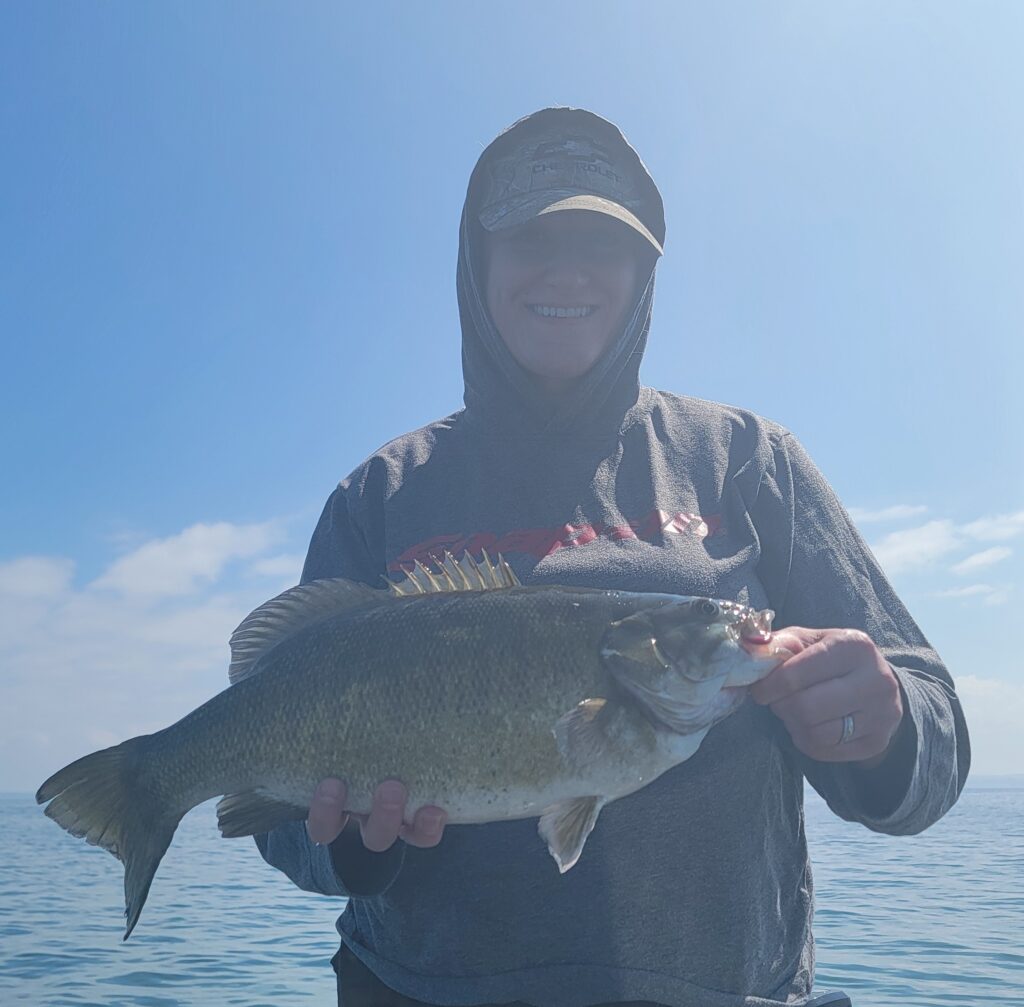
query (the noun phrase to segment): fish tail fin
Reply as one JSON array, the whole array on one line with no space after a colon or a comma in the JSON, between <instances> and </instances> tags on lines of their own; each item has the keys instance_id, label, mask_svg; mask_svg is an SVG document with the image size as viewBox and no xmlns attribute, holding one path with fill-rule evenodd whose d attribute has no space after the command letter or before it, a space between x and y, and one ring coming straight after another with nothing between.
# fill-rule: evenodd
<instances>
[{"instance_id":1,"label":"fish tail fin","mask_svg":"<svg viewBox=\"0 0 1024 1007\"><path fill-rule=\"evenodd\" d=\"M142 736L80 758L52 775L36 792L37 804L46 803L44 813L71 834L109 851L124 863L126 940L136 925L158 866L186 809L170 808L139 783L138 776L150 738Z\"/></svg>"}]
</instances>

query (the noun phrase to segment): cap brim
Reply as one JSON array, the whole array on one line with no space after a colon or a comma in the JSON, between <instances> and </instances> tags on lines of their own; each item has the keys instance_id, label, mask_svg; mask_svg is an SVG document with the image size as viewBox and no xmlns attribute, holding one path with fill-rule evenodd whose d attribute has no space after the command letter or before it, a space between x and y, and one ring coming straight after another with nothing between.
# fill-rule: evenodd
<instances>
[{"instance_id":1,"label":"cap brim","mask_svg":"<svg viewBox=\"0 0 1024 1007\"><path fill-rule=\"evenodd\" d=\"M620 204L597 195L547 190L524 198L513 206L506 204L489 208L480 214L480 222L488 231L495 231L522 224L542 214L571 210L584 210L601 213L615 218L629 226L645 238L662 255L663 247L636 215Z\"/></svg>"}]
</instances>

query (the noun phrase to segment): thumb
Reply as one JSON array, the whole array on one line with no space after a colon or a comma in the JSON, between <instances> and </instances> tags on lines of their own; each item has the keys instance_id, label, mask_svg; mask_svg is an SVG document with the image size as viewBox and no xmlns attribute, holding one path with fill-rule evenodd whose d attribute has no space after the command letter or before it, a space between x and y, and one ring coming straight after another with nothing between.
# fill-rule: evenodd
<instances>
[{"instance_id":1,"label":"thumb","mask_svg":"<svg viewBox=\"0 0 1024 1007\"><path fill-rule=\"evenodd\" d=\"M753 684L750 688L749 695L758 704L765 705L776 691L776 677L792 658L820 641L825 636L826 631L797 626L789 626L772 632L771 643L780 652L785 652L785 656L776 667L763 678Z\"/></svg>"},{"instance_id":2,"label":"thumb","mask_svg":"<svg viewBox=\"0 0 1024 1007\"><path fill-rule=\"evenodd\" d=\"M820 641L825 635L826 630L796 626L789 626L772 633L771 639L773 643L782 649L790 651L790 657L797 654Z\"/></svg>"}]
</instances>

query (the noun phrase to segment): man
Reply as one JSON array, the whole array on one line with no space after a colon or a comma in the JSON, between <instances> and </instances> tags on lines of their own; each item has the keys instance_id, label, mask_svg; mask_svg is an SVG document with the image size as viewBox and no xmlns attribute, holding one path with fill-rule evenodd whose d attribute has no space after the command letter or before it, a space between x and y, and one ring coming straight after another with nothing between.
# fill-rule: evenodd
<instances>
[{"instance_id":1,"label":"man","mask_svg":"<svg viewBox=\"0 0 1024 1007\"><path fill-rule=\"evenodd\" d=\"M966 725L948 673L899 602L828 485L790 433L756 414L639 386L638 371L650 324L655 268L666 234L660 194L636 153L612 124L581 109L545 109L515 124L486 148L472 174L461 224L458 277L466 408L387 444L344 480L328 502L309 549L303 580L339 575L369 583L446 549L502 552L524 583L554 583L727 598L778 612L779 638L795 655L750 691L754 700L711 731L694 758L604 810L579 864L565 876L553 871L531 820L444 829L444 808L406 808L402 781L382 778L370 815L346 828L344 780L322 781L306 822L258 838L262 854L302 887L351 898L340 922L339 997L345 1004L531 1004L542 1007L648 1002L677 1007L750 1007L805 1002L813 983L812 892L802 822L802 785L806 777L840 816L891 834L921 831L949 809L962 788L970 759Z\"/></svg>"}]
</instances>

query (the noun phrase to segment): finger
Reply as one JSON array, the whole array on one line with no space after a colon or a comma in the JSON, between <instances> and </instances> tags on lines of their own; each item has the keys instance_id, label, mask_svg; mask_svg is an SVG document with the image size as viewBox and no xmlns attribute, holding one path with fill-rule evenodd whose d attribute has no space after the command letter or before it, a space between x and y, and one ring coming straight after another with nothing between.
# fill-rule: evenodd
<instances>
[{"instance_id":1,"label":"finger","mask_svg":"<svg viewBox=\"0 0 1024 1007\"><path fill-rule=\"evenodd\" d=\"M446 813L440 808L428 805L421 808L416 812L412 826L403 826L400 834L404 841L416 847L425 848L434 847L440 842L447 819Z\"/></svg>"},{"instance_id":2,"label":"finger","mask_svg":"<svg viewBox=\"0 0 1024 1007\"><path fill-rule=\"evenodd\" d=\"M833 722L841 724L844 717L852 713L862 729L857 733L893 733L902 718L903 712L898 680L888 667L880 669L867 665L862 665L840 676L820 682L771 704L770 708L792 732L795 728L806 729Z\"/></svg>"},{"instance_id":3,"label":"finger","mask_svg":"<svg viewBox=\"0 0 1024 1007\"><path fill-rule=\"evenodd\" d=\"M869 759L885 751L889 742L885 735L876 733L853 739L846 744L837 744L837 732L841 732L841 727L832 724L833 732L831 739L818 742L799 735L793 737L793 742L796 748L815 761L834 763L859 762ZM822 736L828 733L822 725Z\"/></svg>"},{"instance_id":4,"label":"finger","mask_svg":"<svg viewBox=\"0 0 1024 1007\"><path fill-rule=\"evenodd\" d=\"M363 843L366 848L375 852L382 852L390 848L398 837L402 826L407 793L403 784L396 780L388 780L381 783L375 790L371 812L361 827Z\"/></svg>"},{"instance_id":5,"label":"finger","mask_svg":"<svg viewBox=\"0 0 1024 1007\"><path fill-rule=\"evenodd\" d=\"M838 677L818 682L798 692L793 693L770 704L771 711L779 717L791 732L794 728L807 729L836 721L841 723L842 717L864 707L864 688L857 673L852 672Z\"/></svg>"},{"instance_id":6,"label":"finger","mask_svg":"<svg viewBox=\"0 0 1024 1007\"><path fill-rule=\"evenodd\" d=\"M853 711L853 733L843 742L845 715L811 726L806 726L798 731L802 750L823 753L837 747L848 748L855 742L861 742L877 733L876 726L865 711Z\"/></svg>"},{"instance_id":7,"label":"finger","mask_svg":"<svg viewBox=\"0 0 1024 1007\"><path fill-rule=\"evenodd\" d=\"M751 696L761 705L771 705L816 683L841 676L866 663L875 661L876 648L866 634L856 630L827 630L820 639L787 660L759 682L751 686Z\"/></svg>"},{"instance_id":8,"label":"finger","mask_svg":"<svg viewBox=\"0 0 1024 1007\"><path fill-rule=\"evenodd\" d=\"M855 741L859 743L855 755L834 756L829 761L847 761L870 758L887 750L903 719L903 713L898 694L895 705L874 701L879 689L859 692L860 708L850 704L848 713L837 714L835 718L819 723L806 722L798 726L786 725L794 740L799 736L801 749L810 752L828 753L836 746L849 750ZM852 718L850 726L851 731L844 741L846 716Z\"/></svg>"},{"instance_id":9,"label":"finger","mask_svg":"<svg viewBox=\"0 0 1024 1007\"><path fill-rule=\"evenodd\" d=\"M347 797L347 789L344 781L332 778L322 780L316 789L311 803L307 820L307 830L311 839L318 844L332 843L344 828L348 818L344 808Z\"/></svg>"}]
</instances>

